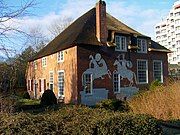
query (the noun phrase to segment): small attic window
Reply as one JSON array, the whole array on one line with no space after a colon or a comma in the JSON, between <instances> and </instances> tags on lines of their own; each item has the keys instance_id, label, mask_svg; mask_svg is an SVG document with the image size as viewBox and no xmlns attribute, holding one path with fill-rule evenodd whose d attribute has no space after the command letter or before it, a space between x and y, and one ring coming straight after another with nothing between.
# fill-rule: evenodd
<instances>
[{"instance_id":1,"label":"small attic window","mask_svg":"<svg viewBox=\"0 0 180 135\"><path fill-rule=\"evenodd\" d=\"M138 51L136 52L141 53L147 53L147 43L146 39L137 39Z\"/></svg>"},{"instance_id":2,"label":"small attic window","mask_svg":"<svg viewBox=\"0 0 180 135\"><path fill-rule=\"evenodd\" d=\"M126 37L124 36L117 36L119 35L115 36L115 42L116 46L115 50L118 51L125 51L123 52L127 51L127 44Z\"/></svg>"}]
</instances>

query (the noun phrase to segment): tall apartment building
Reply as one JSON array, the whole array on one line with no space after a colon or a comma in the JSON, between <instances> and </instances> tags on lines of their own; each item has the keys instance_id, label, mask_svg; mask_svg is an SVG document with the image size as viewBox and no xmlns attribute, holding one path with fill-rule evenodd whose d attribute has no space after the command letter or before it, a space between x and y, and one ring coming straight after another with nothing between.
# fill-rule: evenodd
<instances>
[{"instance_id":1,"label":"tall apartment building","mask_svg":"<svg viewBox=\"0 0 180 135\"><path fill-rule=\"evenodd\" d=\"M176 64L180 63L180 0L176 2L175 2L167 17L160 22L161 23L156 24L155 28L156 40L158 43L164 46L172 51L172 53L169 53L168 56L168 62L171 64Z\"/></svg>"}]
</instances>

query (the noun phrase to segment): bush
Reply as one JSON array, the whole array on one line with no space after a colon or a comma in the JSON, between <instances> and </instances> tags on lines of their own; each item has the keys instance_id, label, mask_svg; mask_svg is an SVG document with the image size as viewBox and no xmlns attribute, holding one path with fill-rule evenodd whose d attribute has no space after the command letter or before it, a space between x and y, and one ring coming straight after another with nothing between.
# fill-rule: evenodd
<instances>
[{"instance_id":1,"label":"bush","mask_svg":"<svg viewBox=\"0 0 180 135\"><path fill-rule=\"evenodd\" d=\"M14 115L0 115L0 134L15 134L13 135L20 134L55 134L70 135L68 134L74 135L81 134L90 135L94 134L95 135L103 135L101 134L108 135L123 134L125 135L130 134L134 135L139 134L153 134L157 135L161 133L161 129L159 127L157 122L154 118L144 115L123 114L119 112L114 112L108 111L101 109L92 109L85 107L71 106L73 107L64 107L57 111L52 111L41 114L34 115L27 113L21 113Z\"/></svg>"},{"instance_id":2,"label":"bush","mask_svg":"<svg viewBox=\"0 0 180 135\"><path fill-rule=\"evenodd\" d=\"M102 101L98 103L97 103L96 107L99 108L103 108L108 110L119 111L125 112L130 110L129 106L128 106L127 102L119 100L113 99L107 99Z\"/></svg>"},{"instance_id":3,"label":"bush","mask_svg":"<svg viewBox=\"0 0 180 135\"><path fill-rule=\"evenodd\" d=\"M176 119L180 119L180 82L176 82L173 84L168 85L164 86L161 86L157 88L154 90L147 91L138 95L134 96L131 100L128 101L128 103L130 107L132 112L138 114L148 114L158 119L169 120Z\"/></svg>"},{"instance_id":4,"label":"bush","mask_svg":"<svg viewBox=\"0 0 180 135\"><path fill-rule=\"evenodd\" d=\"M30 96L28 92L26 92L23 94L23 98L26 99L30 99Z\"/></svg>"},{"instance_id":5,"label":"bush","mask_svg":"<svg viewBox=\"0 0 180 135\"><path fill-rule=\"evenodd\" d=\"M162 86L162 83L160 81L156 80L152 82L149 87L150 90L155 90L158 86Z\"/></svg>"},{"instance_id":6,"label":"bush","mask_svg":"<svg viewBox=\"0 0 180 135\"><path fill-rule=\"evenodd\" d=\"M45 106L56 105L57 103L57 99L53 91L48 89L48 90L45 91L42 96L40 104Z\"/></svg>"},{"instance_id":7,"label":"bush","mask_svg":"<svg viewBox=\"0 0 180 135\"><path fill-rule=\"evenodd\" d=\"M113 116L102 121L98 124L97 128L97 132L96 134L100 135L104 134L105 135L121 135L119 134L128 135L157 135L162 134L162 130L155 119L149 116L145 115L138 115L123 114L119 115Z\"/></svg>"},{"instance_id":8,"label":"bush","mask_svg":"<svg viewBox=\"0 0 180 135\"><path fill-rule=\"evenodd\" d=\"M15 112L16 98L11 95L6 95L0 94L0 113L11 113Z\"/></svg>"}]
</instances>

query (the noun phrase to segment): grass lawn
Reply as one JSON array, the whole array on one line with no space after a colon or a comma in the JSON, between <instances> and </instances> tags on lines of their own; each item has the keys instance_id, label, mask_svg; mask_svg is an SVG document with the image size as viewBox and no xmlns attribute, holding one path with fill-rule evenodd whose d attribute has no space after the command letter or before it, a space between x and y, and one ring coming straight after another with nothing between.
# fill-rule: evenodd
<instances>
[{"instance_id":1,"label":"grass lawn","mask_svg":"<svg viewBox=\"0 0 180 135\"><path fill-rule=\"evenodd\" d=\"M23 105L39 105L40 104L40 100L32 99L18 99L17 104L18 105L22 106Z\"/></svg>"}]
</instances>

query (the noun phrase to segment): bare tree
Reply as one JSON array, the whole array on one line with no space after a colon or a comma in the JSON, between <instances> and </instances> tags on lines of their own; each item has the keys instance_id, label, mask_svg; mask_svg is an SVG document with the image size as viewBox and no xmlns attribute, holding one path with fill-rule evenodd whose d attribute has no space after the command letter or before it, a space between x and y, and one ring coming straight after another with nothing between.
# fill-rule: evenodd
<instances>
[{"instance_id":1,"label":"bare tree","mask_svg":"<svg viewBox=\"0 0 180 135\"><path fill-rule=\"evenodd\" d=\"M19 28L17 26L13 25L13 21L18 18L29 15L28 9L35 6L35 0L31 0L21 1L21 5L17 6L8 5L4 0L1 0L0 3L0 51L5 53L6 57L9 57L9 52L16 51L12 49L9 49L7 45L6 44L7 41L11 42L11 39L10 39L12 35L11 35L12 33L16 34L20 34L27 35L27 33L26 33Z\"/></svg>"},{"instance_id":2,"label":"bare tree","mask_svg":"<svg viewBox=\"0 0 180 135\"><path fill-rule=\"evenodd\" d=\"M35 0L22 0L20 5L19 6L15 6L9 5L4 0L0 0L0 52L3 52L4 54L8 59L6 62L1 62L0 65L0 90L9 90L9 91L13 89L17 81L17 78L18 74L22 67L21 64L22 61L19 60L20 55L15 55L12 59L10 53L14 52L14 54L16 54L16 50L8 47L7 42L7 41L12 42L11 39L12 35L20 35L18 34L29 36L26 32L22 31L21 29L14 25L13 24L14 20L22 17L25 16L29 15L28 9L34 7L36 3L35 4Z\"/></svg>"},{"instance_id":3,"label":"bare tree","mask_svg":"<svg viewBox=\"0 0 180 135\"><path fill-rule=\"evenodd\" d=\"M28 30L29 36L28 35L27 39L25 43L26 48L27 47L31 46L36 52L40 51L49 41L48 37L45 35L44 34L42 30L41 26L38 25L30 28L29 27L29 32Z\"/></svg>"},{"instance_id":4,"label":"bare tree","mask_svg":"<svg viewBox=\"0 0 180 135\"><path fill-rule=\"evenodd\" d=\"M72 23L73 19L71 18L59 18L55 20L54 21L49 27L49 30L51 34L55 37L58 35Z\"/></svg>"}]
</instances>

